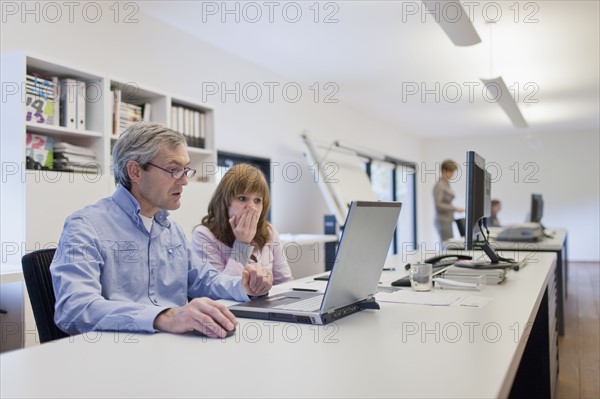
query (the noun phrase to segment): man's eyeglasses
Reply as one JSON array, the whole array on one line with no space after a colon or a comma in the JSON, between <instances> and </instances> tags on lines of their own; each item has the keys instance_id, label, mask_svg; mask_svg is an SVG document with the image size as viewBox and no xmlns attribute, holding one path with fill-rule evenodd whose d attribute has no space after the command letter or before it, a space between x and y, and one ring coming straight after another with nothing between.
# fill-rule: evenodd
<instances>
[{"instance_id":1,"label":"man's eyeglasses","mask_svg":"<svg viewBox=\"0 0 600 399\"><path fill-rule=\"evenodd\" d=\"M166 172L170 174L173 178L178 179L182 178L184 175L188 178L190 178L194 177L196 173L196 169L187 168L187 167L183 169L175 169L169 170L161 167L150 162L148 162L148 164Z\"/></svg>"}]
</instances>

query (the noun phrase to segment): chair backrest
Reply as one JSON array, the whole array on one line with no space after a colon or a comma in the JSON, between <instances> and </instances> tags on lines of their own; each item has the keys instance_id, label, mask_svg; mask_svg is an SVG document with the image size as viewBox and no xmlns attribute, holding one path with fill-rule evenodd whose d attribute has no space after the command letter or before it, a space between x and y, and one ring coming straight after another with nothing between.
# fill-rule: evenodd
<instances>
[{"instance_id":1,"label":"chair backrest","mask_svg":"<svg viewBox=\"0 0 600 399\"><path fill-rule=\"evenodd\" d=\"M55 304L56 299L53 288L50 270L50 265L54 256L56 248L35 251L23 256L22 260L23 274L37 327L40 340L43 343L69 336L58 328L54 322Z\"/></svg>"},{"instance_id":2,"label":"chair backrest","mask_svg":"<svg viewBox=\"0 0 600 399\"><path fill-rule=\"evenodd\" d=\"M465 218L458 218L460 219L455 219L454 222L455 222L459 232L460 236L463 237L465 236Z\"/></svg>"}]
</instances>

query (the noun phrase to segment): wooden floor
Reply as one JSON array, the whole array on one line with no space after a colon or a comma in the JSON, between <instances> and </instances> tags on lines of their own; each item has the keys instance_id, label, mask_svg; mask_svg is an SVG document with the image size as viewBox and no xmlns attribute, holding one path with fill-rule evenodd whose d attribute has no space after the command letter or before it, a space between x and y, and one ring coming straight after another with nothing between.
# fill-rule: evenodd
<instances>
[{"instance_id":1,"label":"wooden floor","mask_svg":"<svg viewBox=\"0 0 600 399\"><path fill-rule=\"evenodd\" d=\"M600 398L600 263L581 263L569 262L568 293L565 310L565 335L559 338L559 375L558 398Z\"/></svg>"}]
</instances>

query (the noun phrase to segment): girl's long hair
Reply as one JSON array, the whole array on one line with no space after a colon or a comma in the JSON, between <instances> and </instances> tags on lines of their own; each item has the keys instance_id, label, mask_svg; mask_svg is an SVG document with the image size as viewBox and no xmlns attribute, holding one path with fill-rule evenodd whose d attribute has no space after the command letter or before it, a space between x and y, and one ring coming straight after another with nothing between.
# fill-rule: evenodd
<instances>
[{"instance_id":1,"label":"girl's long hair","mask_svg":"<svg viewBox=\"0 0 600 399\"><path fill-rule=\"evenodd\" d=\"M201 224L207 227L214 235L218 240L226 244L227 246L232 247L235 240L234 234L229 222L228 208L232 200L236 197L242 194L257 194L263 198L263 208L258 221L256 234L253 241L261 250L268 241L270 236L270 232L269 225L266 219L270 206L270 195L269 188L264 175L258 168L248 164L237 164L228 170L223 177L209 203L208 208L208 213L202 220Z\"/></svg>"}]
</instances>

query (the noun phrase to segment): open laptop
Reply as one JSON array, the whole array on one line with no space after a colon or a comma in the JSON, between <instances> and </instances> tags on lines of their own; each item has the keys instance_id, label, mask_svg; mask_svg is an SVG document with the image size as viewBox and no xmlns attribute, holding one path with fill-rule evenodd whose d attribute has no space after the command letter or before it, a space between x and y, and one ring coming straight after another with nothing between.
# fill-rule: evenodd
<instances>
[{"instance_id":1,"label":"open laptop","mask_svg":"<svg viewBox=\"0 0 600 399\"><path fill-rule=\"evenodd\" d=\"M379 308L374 298L378 284L398 220L401 208L401 202L379 202L357 201L351 203L338 248L333 268L324 293L318 293L299 291L290 291L257 300L230 306L229 308L237 317L324 325L340 318L367 308Z\"/></svg>"}]
</instances>

